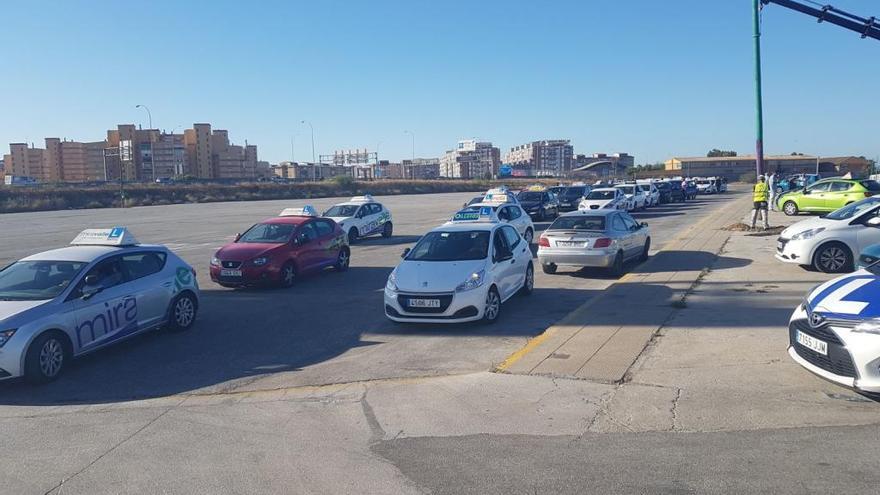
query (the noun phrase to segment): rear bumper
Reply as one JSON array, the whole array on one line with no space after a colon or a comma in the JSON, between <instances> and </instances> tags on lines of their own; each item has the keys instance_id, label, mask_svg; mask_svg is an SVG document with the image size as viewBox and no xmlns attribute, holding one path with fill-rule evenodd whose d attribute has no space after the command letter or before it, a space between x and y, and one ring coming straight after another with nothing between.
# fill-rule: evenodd
<instances>
[{"instance_id":1,"label":"rear bumper","mask_svg":"<svg viewBox=\"0 0 880 495\"><path fill-rule=\"evenodd\" d=\"M602 250L576 251L568 249L548 248L540 248L538 252L538 260L543 265L553 264L567 266L594 267L608 268L614 264L615 253Z\"/></svg>"}]
</instances>

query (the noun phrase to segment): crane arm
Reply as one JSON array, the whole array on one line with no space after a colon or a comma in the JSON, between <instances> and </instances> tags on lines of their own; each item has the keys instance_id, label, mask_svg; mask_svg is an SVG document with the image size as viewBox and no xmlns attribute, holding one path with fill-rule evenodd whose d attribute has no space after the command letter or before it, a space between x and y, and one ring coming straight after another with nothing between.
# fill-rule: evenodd
<instances>
[{"instance_id":1,"label":"crane arm","mask_svg":"<svg viewBox=\"0 0 880 495\"><path fill-rule=\"evenodd\" d=\"M880 41L880 20L875 19L875 17L865 18L853 15L829 5L825 5L820 8L813 7L798 1L792 0L761 0L761 5L775 4L817 18L818 22L826 21L858 33L864 38L869 37Z\"/></svg>"}]
</instances>

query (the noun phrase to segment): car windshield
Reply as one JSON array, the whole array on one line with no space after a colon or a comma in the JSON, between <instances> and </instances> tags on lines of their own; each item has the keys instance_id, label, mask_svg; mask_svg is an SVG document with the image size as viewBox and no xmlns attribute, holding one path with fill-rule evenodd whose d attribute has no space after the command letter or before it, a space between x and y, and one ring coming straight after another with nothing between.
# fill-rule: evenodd
<instances>
[{"instance_id":1,"label":"car windshield","mask_svg":"<svg viewBox=\"0 0 880 495\"><path fill-rule=\"evenodd\" d=\"M566 198L575 198L579 197L583 195L585 191L585 187L568 187L562 192L562 196Z\"/></svg>"},{"instance_id":2,"label":"car windshield","mask_svg":"<svg viewBox=\"0 0 880 495\"><path fill-rule=\"evenodd\" d=\"M860 215L870 209L880 204L880 198L875 197L871 197L851 204L827 214L825 218L833 220L846 220Z\"/></svg>"},{"instance_id":3,"label":"car windshield","mask_svg":"<svg viewBox=\"0 0 880 495\"><path fill-rule=\"evenodd\" d=\"M264 224L256 224L242 235L238 241L244 243L283 243L288 242L296 225L288 224L282 224L266 223Z\"/></svg>"},{"instance_id":4,"label":"car windshield","mask_svg":"<svg viewBox=\"0 0 880 495\"><path fill-rule=\"evenodd\" d=\"M880 192L880 182L873 180L864 180L859 182L863 187L869 191L876 192Z\"/></svg>"},{"instance_id":5,"label":"car windshield","mask_svg":"<svg viewBox=\"0 0 880 495\"><path fill-rule=\"evenodd\" d=\"M632 186L618 186L618 190L619 189L625 193L623 194L633 195L634 193L634 187Z\"/></svg>"},{"instance_id":6,"label":"car windshield","mask_svg":"<svg viewBox=\"0 0 880 495\"><path fill-rule=\"evenodd\" d=\"M522 192L517 196L520 201L531 201L536 202L542 200L542 193L538 192Z\"/></svg>"},{"instance_id":7,"label":"car windshield","mask_svg":"<svg viewBox=\"0 0 880 495\"><path fill-rule=\"evenodd\" d=\"M324 216L329 217L350 217L354 216L359 206L355 205L336 205L328 209L324 214Z\"/></svg>"},{"instance_id":8,"label":"car windshield","mask_svg":"<svg viewBox=\"0 0 880 495\"><path fill-rule=\"evenodd\" d=\"M696 182L698 183L696 184L703 185L710 185L712 182L708 180L700 180Z\"/></svg>"},{"instance_id":9,"label":"car windshield","mask_svg":"<svg viewBox=\"0 0 880 495\"><path fill-rule=\"evenodd\" d=\"M474 204L481 203L484 199L484 197L480 196L481 197L476 197L470 200L467 204L469 206Z\"/></svg>"},{"instance_id":10,"label":"car windshield","mask_svg":"<svg viewBox=\"0 0 880 495\"><path fill-rule=\"evenodd\" d=\"M61 294L70 284L87 263L83 262L57 261L19 261L0 271L0 300L49 300Z\"/></svg>"},{"instance_id":11,"label":"car windshield","mask_svg":"<svg viewBox=\"0 0 880 495\"><path fill-rule=\"evenodd\" d=\"M650 189L650 185L644 184L640 184L639 186L642 191L646 192L650 192L651 188Z\"/></svg>"},{"instance_id":12,"label":"car windshield","mask_svg":"<svg viewBox=\"0 0 880 495\"><path fill-rule=\"evenodd\" d=\"M665 182L659 182L654 185L660 190L663 190L671 188L671 186L669 183Z\"/></svg>"},{"instance_id":13,"label":"car windshield","mask_svg":"<svg viewBox=\"0 0 880 495\"><path fill-rule=\"evenodd\" d=\"M413 249L409 253L406 259L412 261L456 261L485 259L488 254L490 231L433 231L423 236Z\"/></svg>"},{"instance_id":14,"label":"car windshield","mask_svg":"<svg viewBox=\"0 0 880 495\"><path fill-rule=\"evenodd\" d=\"M586 198L588 200L604 200L613 199L615 196L615 192L610 190L594 190L589 193Z\"/></svg>"},{"instance_id":15,"label":"car windshield","mask_svg":"<svg viewBox=\"0 0 880 495\"><path fill-rule=\"evenodd\" d=\"M563 216L556 219L547 230L569 230L592 231L605 231L605 216L594 216L574 215L572 216Z\"/></svg>"}]
</instances>

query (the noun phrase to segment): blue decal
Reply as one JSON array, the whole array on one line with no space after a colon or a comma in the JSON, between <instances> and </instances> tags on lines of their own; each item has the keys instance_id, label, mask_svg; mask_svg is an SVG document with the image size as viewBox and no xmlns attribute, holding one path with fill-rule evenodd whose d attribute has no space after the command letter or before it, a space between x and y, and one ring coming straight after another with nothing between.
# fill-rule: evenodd
<instances>
[{"instance_id":1,"label":"blue decal","mask_svg":"<svg viewBox=\"0 0 880 495\"><path fill-rule=\"evenodd\" d=\"M480 211L480 215L483 216L490 216L492 212L492 208L490 207L481 207Z\"/></svg>"},{"instance_id":2,"label":"blue decal","mask_svg":"<svg viewBox=\"0 0 880 495\"><path fill-rule=\"evenodd\" d=\"M75 328L76 337L80 348L88 347L97 343L105 335L116 332L113 336L104 342L108 342L136 332L138 328L137 317L137 303L134 297L126 297L112 307L107 301L103 303L103 308L91 318L87 318Z\"/></svg>"},{"instance_id":3,"label":"blue decal","mask_svg":"<svg viewBox=\"0 0 880 495\"><path fill-rule=\"evenodd\" d=\"M108 239L112 239L121 237L123 235L124 229L125 228L119 227L114 227L111 231L108 237Z\"/></svg>"},{"instance_id":4,"label":"blue decal","mask_svg":"<svg viewBox=\"0 0 880 495\"><path fill-rule=\"evenodd\" d=\"M880 281L877 277L863 275L859 276L844 277L835 281L815 296L808 300L808 304L811 310L816 308L824 303L828 305L822 313L828 316L844 319L857 317L862 318L875 318L880 317L880 301ZM843 295L838 295L831 300L827 300L833 293L851 284L855 287L851 291Z\"/></svg>"}]
</instances>

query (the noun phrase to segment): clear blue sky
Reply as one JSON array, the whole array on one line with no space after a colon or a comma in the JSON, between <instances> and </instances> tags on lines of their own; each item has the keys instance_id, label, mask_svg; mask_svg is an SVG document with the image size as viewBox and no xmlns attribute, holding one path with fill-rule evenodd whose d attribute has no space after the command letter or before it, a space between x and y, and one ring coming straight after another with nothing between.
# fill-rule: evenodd
<instances>
[{"instance_id":1,"label":"clear blue sky","mask_svg":"<svg viewBox=\"0 0 880 495\"><path fill-rule=\"evenodd\" d=\"M461 138L491 140L503 150L531 139L571 138L577 153L628 151L642 164L677 155L701 155L713 147L751 152L754 141L751 0L420 1L198 1L103 2L18 0L2 2L0 102L0 146L19 141L42 143L44 136L96 141L118 123L146 124L146 114L134 105L145 104L152 109L154 126L168 130L204 121L228 130L234 142L258 144L261 159L275 162L290 158L290 135L296 134L296 159L310 159L309 129L299 123L303 118L314 123L318 154L342 148L379 148L382 158L397 160L410 156L410 129L415 135L417 156L438 156ZM880 155L878 109L880 81L880 43L774 5L763 13L765 152ZM871 0L826 0L836 6L864 16L880 15L880 5Z\"/></svg>"}]
</instances>

